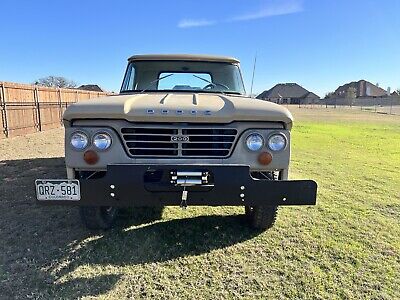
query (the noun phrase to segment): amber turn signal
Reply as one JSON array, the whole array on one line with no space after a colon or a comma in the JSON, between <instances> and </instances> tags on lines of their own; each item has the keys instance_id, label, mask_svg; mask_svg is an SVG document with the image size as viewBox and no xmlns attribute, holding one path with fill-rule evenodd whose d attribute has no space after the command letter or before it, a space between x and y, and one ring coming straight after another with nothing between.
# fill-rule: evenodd
<instances>
[{"instance_id":1,"label":"amber turn signal","mask_svg":"<svg viewBox=\"0 0 400 300\"><path fill-rule=\"evenodd\" d=\"M258 158L258 162L262 165L267 165L271 163L272 159L272 155L268 152L263 152L259 154Z\"/></svg>"},{"instance_id":2,"label":"amber turn signal","mask_svg":"<svg viewBox=\"0 0 400 300\"><path fill-rule=\"evenodd\" d=\"M89 150L85 152L83 156L84 160L87 164L92 165L96 164L98 162L99 158L98 154L94 151L93 150Z\"/></svg>"}]
</instances>

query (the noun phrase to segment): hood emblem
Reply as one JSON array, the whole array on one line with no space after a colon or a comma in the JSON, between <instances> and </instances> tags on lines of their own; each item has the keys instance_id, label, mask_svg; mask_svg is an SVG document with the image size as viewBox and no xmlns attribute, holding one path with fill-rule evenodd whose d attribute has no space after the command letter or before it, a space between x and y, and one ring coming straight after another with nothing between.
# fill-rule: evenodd
<instances>
[{"instance_id":1,"label":"hood emblem","mask_svg":"<svg viewBox=\"0 0 400 300\"><path fill-rule=\"evenodd\" d=\"M174 135L172 136L171 137L171 141L174 142L189 142L189 136L179 135Z\"/></svg>"}]
</instances>

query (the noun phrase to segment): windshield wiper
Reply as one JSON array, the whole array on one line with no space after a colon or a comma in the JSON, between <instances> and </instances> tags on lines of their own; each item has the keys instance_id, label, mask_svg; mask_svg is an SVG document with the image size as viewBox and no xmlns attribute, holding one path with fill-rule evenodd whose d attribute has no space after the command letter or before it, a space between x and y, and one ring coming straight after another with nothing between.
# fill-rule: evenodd
<instances>
[{"instance_id":1,"label":"windshield wiper","mask_svg":"<svg viewBox=\"0 0 400 300\"><path fill-rule=\"evenodd\" d=\"M210 84L216 87L219 86L220 86L227 89L228 90L230 90L229 87L223 84L219 83L215 83L201 77L196 75L192 74L193 76ZM220 93L221 91L224 95L225 94L224 91L220 90Z\"/></svg>"},{"instance_id":2,"label":"windshield wiper","mask_svg":"<svg viewBox=\"0 0 400 300\"><path fill-rule=\"evenodd\" d=\"M145 86L147 87L140 92L143 93L149 89L154 83L161 81L161 80L174 75L173 73L166 75L156 79L150 82L148 86Z\"/></svg>"}]
</instances>

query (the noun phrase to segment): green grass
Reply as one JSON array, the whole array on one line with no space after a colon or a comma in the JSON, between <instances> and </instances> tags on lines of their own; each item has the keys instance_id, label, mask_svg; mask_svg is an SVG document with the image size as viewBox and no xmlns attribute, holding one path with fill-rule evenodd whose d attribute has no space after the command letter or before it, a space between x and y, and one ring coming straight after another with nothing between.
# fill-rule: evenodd
<instances>
[{"instance_id":1,"label":"green grass","mask_svg":"<svg viewBox=\"0 0 400 300\"><path fill-rule=\"evenodd\" d=\"M0 238L7 243L1 250L5 253L0 270L0 296L2 283L4 295L22 297L28 295L39 298L68 298L87 297L112 298L145 298L216 299L226 298L369 299L400 299L400 119L388 122L374 119L370 122L347 117L344 121L339 113L327 121L323 117L301 118L301 111L296 111L300 118L293 128L291 178L310 178L316 180L319 186L317 206L280 208L275 228L262 233L251 231L238 214L243 214L242 208L192 208L185 212L177 208L166 208L162 220L151 223L124 225L103 234L93 235L82 229L75 209L14 206L6 200L9 210L0 212L9 222L0 224L6 230L0 231ZM39 166L44 164L39 161L29 163ZM12 191L0 185L12 197Z\"/></svg>"}]
</instances>

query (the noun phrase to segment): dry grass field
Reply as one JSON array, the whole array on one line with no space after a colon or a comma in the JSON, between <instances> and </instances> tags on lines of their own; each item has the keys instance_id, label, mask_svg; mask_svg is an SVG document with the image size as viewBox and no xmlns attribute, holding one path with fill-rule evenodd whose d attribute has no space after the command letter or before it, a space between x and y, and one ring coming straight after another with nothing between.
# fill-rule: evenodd
<instances>
[{"instance_id":1,"label":"dry grass field","mask_svg":"<svg viewBox=\"0 0 400 300\"><path fill-rule=\"evenodd\" d=\"M0 299L65 299L88 298L117 299L129 298L184 299L262 298L275 299L400 299L400 117L348 110L291 108L296 120L293 132L293 152L290 178L313 178L319 183L318 204L314 207L289 207L280 209L275 227L262 233L249 229L242 219L243 208L228 208L190 207L186 212L176 208L166 208L161 220L146 223L138 218L122 222L115 229L105 232L89 232L81 225L77 209L70 207L40 207L34 201L34 179L64 177L63 146L63 130L58 129L26 136L0 140Z\"/></svg>"}]
</instances>

